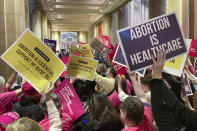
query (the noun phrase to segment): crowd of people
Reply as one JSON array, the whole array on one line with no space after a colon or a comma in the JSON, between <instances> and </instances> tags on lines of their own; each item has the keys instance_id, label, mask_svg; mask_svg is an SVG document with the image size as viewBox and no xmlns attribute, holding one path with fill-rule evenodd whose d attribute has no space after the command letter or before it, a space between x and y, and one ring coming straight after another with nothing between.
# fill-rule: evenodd
<instances>
[{"instance_id":1,"label":"crowd of people","mask_svg":"<svg viewBox=\"0 0 197 131\"><path fill-rule=\"evenodd\" d=\"M197 91L195 91L197 84L197 73L195 69L195 65L190 62L190 57L187 58L184 69L183 71L187 73L191 88L194 95L187 97L185 94L181 78L162 72L166 58L165 52L161 51L157 53L157 58L152 57L153 63L152 68L147 69L145 75L142 77L134 72L128 72L123 75L119 75L111 64L102 57L98 59L99 62L95 76L93 81L85 80L77 78L69 78L70 83L72 84L85 110L85 113L75 120L66 112L62 111L62 105L60 102L60 98L52 91L66 78L64 77L59 78L53 85L50 81L43 96L38 92L27 82L21 78L21 86L13 86L18 74L15 70L7 82L6 82L4 77L0 75L0 131L6 131L65 131L155 131L197 131L197 124L195 123L197 120ZM59 57L64 57L66 54L60 54Z\"/></svg>"}]
</instances>

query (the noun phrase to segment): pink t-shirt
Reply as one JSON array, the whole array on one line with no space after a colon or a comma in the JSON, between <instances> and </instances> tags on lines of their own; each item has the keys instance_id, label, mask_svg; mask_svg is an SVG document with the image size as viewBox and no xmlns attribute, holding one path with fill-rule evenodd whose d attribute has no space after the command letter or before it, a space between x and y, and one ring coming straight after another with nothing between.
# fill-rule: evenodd
<instances>
[{"instance_id":1,"label":"pink t-shirt","mask_svg":"<svg viewBox=\"0 0 197 131\"><path fill-rule=\"evenodd\" d=\"M0 109L1 111L0 112L3 113L11 111L13 107L13 103L11 103L17 100L16 97L16 92L14 91L10 91L12 92L8 92L0 93ZM2 111L3 110L5 111Z\"/></svg>"},{"instance_id":2,"label":"pink t-shirt","mask_svg":"<svg viewBox=\"0 0 197 131\"><path fill-rule=\"evenodd\" d=\"M123 129L120 131L153 131L154 130L153 127L153 121L152 114L149 107L148 106L144 106L144 114L142 122L138 125L137 126L133 126L127 129Z\"/></svg>"},{"instance_id":3,"label":"pink t-shirt","mask_svg":"<svg viewBox=\"0 0 197 131\"><path fill-rule=\"evenodd\" d=\"M134 90L132 86L132 85L128 79L126 79L127 86L127 90L126 94L130 95L133 90Z\"/></svg>"},{"instance_id":4,"label":"pink t-shirt","mask_svg":"<svg viewBox=\"0 0 197 131\"><path fill-rule=\"evenodd\" d=\"M19 117L16 113L12 112L7 112L9 113L6 113L0 116L0 131L5 131L6 127L11 123L19 118Z\"/></svg>"},{"instance_id":5,"label":"pink t-shirt","mask_svg":"<svg viewBox=\"0 0 197 131\"><path fill-rule=\"evenodd\" d=\"M70 116L66 113L61 113L60 115L61 121L62 125L61 123L62 129L62 131L72 131L73 129L73 123L72 125L73 122ZM42 127L43 131L49 131L49 123L48 116L46 116L43 120L39 122L39 125Z\"/></svg>"}]
</instances>

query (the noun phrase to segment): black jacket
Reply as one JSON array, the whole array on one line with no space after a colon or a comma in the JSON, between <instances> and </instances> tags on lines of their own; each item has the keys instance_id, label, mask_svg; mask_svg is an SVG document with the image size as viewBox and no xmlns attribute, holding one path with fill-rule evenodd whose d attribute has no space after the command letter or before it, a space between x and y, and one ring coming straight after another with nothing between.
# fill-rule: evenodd
<instances>
[{"instance_id":1,"label":"black jacket","mask_svg":"<svg viewBox=\"0 0 197 131\"><path fill-rule=\"evenodd\" d=\"M92 122L87 124L86 126L82 128L82 131L122 131L120 130L124 128L120 120L114 121L116 120L109 121L107 122L103 122L97 121L96 120Z\"/></svg>"},{"instance_id":2,"label":"black jacket","mask_svg":"<svg viewBox=\"0 0 197 131\"><path fill-rule=\"evenodd\" d=\"M196 125L197 119L197 112L192 111L187 108L184 104L180 102L171 90L169 90L163 80L155 79L154 78L151 82L150 86L151 88L151 95L152 111L156 122L158 126L160 131L179 131L181 127L177 126L176 124L177 122L181 124L182 125L186 126L187 130L190 131L197 131L197 123Z\"/></svg>"}]
</instances>

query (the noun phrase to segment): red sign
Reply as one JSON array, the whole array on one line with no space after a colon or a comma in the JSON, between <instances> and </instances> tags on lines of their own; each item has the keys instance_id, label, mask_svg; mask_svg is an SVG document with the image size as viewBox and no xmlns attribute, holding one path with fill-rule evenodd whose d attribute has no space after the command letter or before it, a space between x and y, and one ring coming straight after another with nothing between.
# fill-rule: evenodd
<instances>
[{"instance_id":1,"label":"red sign","mask_svg":"<svg viewBox=\"0 0 197 131\"><path fill-rule=\"evenodd\" d=\"M102 39L103 43L105 46L105 48L111 48L111 44L110 41L109 36L102 35Z\"/></svg>"},{"instance_id":2,"label":"red sign","mask_svg":"<svg viewBox=\"0 0 197 131\"><path fill-rule=\"evenodd\" d=\"M189 51L189 56L197 57L197 40L192 39Z\"/></svg>"}]
</instances>

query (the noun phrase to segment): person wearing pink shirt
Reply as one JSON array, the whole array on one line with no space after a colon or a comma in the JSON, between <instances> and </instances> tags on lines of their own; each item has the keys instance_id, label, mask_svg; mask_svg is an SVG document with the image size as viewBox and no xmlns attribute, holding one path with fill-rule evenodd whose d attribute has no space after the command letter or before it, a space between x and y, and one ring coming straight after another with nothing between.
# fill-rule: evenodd
<instances>
[{"instance_id":1,"label":"person wearing pink shirt","mask_svg":"<svg viewBox=\"0 0 197 131\"><path fill-rule=\"evenodd\" d=\"M6 84L5 82L5 78L2 76L0 76L0 92L5 92L10 91L10 87L12 86L16 79L18 73L15 71L14 71L8 80Z\"/></svg>"},{"instance_id":2,"label":"person wearing pink shirt","mask_svg":"<svg viewBox=\"0 0 197 131\"><path fill-rule=\"evenodd\" d=\"M133 86L135 93L137 97L131 96L129 96L123 92L121 83L121 79L119 75L117 78L118 82L118 86L119 98L122 102L120 110L120 117L122 122L125 128L120 131L153 131L153 120L151 111L144 91L136 79L136 73L131 73L133 74L129 74L129 76L132 81Z\"/></svg>"},{"instance_id":3,"label":"person wearing pink shirt","mask_svg":"<svg viewBox=\"0 0 197 131\"><path fill-rule=\"evenodd\" d=\"M114 106L119 113L120 109L121 102L118 97L118 85L117 80L115 80L114 91L111 95L108 96L108 99L113 106ZM127 94L129 95L128 92L127 83L125 79L121 79L121 83L123 91Z\"/></svg>"},{"instance_id":4,"label":"person wearing pink shirt","mask_svg":"<svg viewBox=\"0 0 197 131\"><path fill-rule=\"evenodd\" d=\"M73 123L72 125L73 121L72 119L66 112L62 112L61 109L62 107L60 103L59 98L56 94L53 93L49 95L51 100L54 102L55 106L58 110L60 116L61 122L62 131L72 131L73 129ZM45 113L45 118L41 121L39 123L40 125L43 129L43 131L49 131L50 126L49 123L49 118L47 108L48 107L47 104L46 97L44 96L41 98L40 105L42 109ZM52 107L48 108L51 109L51 108Z\"/></svg>"},{"instance_id":5,"label":"person wearing pink shirt","mask_svg":"<svg viewBox=\"0 0 197 131\"><path fill-rule=\"evenodd\" d=\"M17 97L22 93L22 89L20 88L21 89L16 89L18 90L8 92L0 93L0 114L4 114L3 113L11 111L13 107L13 102L15 102Z\"/></svg>"},{"instance_id":6,"label":"person wearing pink shirt","mask_svg":"<svg viewBox=\"0 0 197 131\"><path fill-rule=\"evenodd\" d=\"M153 131L153 122L152 115L150 109L147 105L145 105L141 102L139 98L130 96L131 97L126 98L126 100L122 103L120 113L121 119L124 125L124 129L120 130L123 131Z\"/></svg>"}]
</instances>

